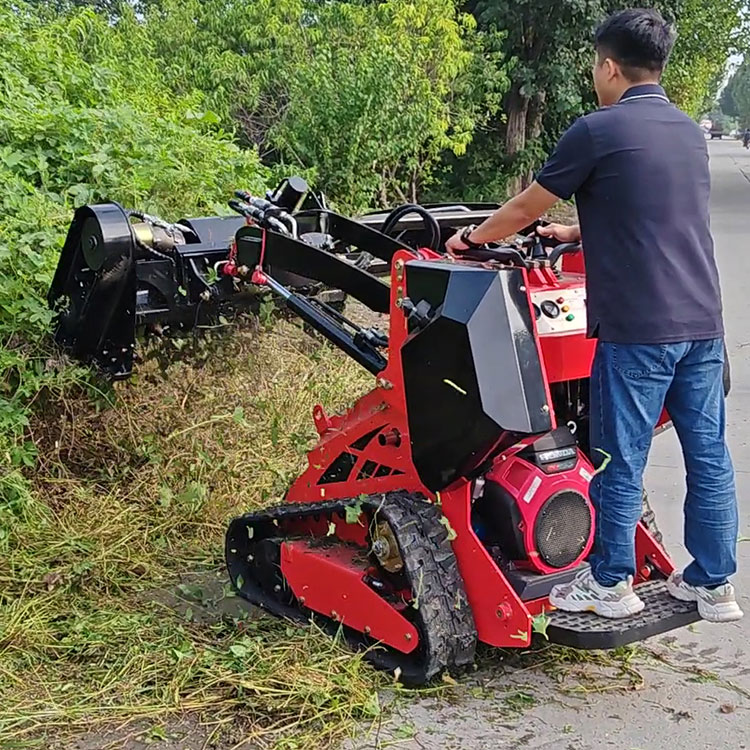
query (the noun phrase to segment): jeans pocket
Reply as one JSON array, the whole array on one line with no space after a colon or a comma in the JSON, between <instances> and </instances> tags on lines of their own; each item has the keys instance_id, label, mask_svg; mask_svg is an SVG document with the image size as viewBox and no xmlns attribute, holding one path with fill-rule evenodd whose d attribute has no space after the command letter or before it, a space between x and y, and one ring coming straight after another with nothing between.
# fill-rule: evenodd
<instances>
[{"instance_id":1,"label":"jeans pocket","mask_svg":"<svg viewBox=\"0 0 750 750\"><path fill-rule=\"evenodd\" d=\"M669 348L667 344L658 345L610 344L613 368L621 374L629 378L638 379L651 375L663 366Z\"/></svg>"}]
</instances>

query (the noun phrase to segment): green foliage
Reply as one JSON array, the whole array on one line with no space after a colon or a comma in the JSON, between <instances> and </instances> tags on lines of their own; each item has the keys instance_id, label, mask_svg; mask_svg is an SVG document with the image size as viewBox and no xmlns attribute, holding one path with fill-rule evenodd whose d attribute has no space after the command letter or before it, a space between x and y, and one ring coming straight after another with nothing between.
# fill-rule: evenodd
<instances>
[{"instance_id":1,"label":"green foliage","mask_svg":"<svg viewBox=\"0 0 750 750\"><path fill-rule=\"evenodd\" d=\"M590 70L592 57L591 39L596 22L606 13L603 0L562 0L552 3L544 0L475 0L468 5L476 17L485 43L499 53L499 64L509 67L510 86L504 97L499 116L492 119L487 133L476 140L469 156L483 168L475 170L472 163L465 165L466 176L458 183L476 182L482 198L492 198L484 190L484 185L491 184L500 188L510 175L527 175L540 164L560 133L591 100ZM515 182L510 185L511 192L519 187ZM498 180L498 174L504 175L504 180Z\"/></svg>"},{"instance_id":2,"label":"green foliage","mask_svg":"<svg viewBox=\"0 0 750 750\"><path fill-rule=\"evenodd\" d=\"M407 3L395 0L365 5L334 3L322 9L316 20L305 29L303 41L304 58L300 56L286 87L289 104L283 119L272 132L272 139L283 152L294 156L303 166L317 166L321 184L337 197L364 209L377 194L381 203L416 200L419 187L430 181L432 169L444 150L459 155L464 153L473 133L477 112L454 95L471 63L471 54L464 45L463 36L473 28L469 18L455 19L454 0L419 0Z\"/></svg>"},{"instance_id":3,"label":"green foliage","mask_svg":"<svg viewBox=\"0 0 750 750\"><path fill-rule=\"evenodd\" d=\"M741 128L750 127L750 60L745 59L739 66L730 79L721 96L721 110L726 115L738 118Z\"/></svg>"},{"instance_id":4,"label":"green foliage","mask_svg":"<svg viewBox=\"0 0 750 750\"><path fill-rule=\"evenodd\" d=\"M472 4L482 27L490 34L496 34L498 29L503 31L502 48L509 60L513 62L511 74L511 95L515 90L522 98L529 99L542 94L548 108L568 107L575 111L581 107L581 84L589 84L589 78L580 79L583 72L589 73L592 59L592 38L594 27L607 11L606 0L561 0L551 3L546 0L518 0L512 1L478 0Z\"/></svg>"},{"instance_id":5,"label":"green foliage","mask_svg":"<svg viewBox=\"0 0 750 750\"><path fill-rule=\"evenodd\" d=\"M253 150L241 150L215 126L215 119L199 114L204 97L197 90L178 99L163 80L158 61L150 55L150 35L127 7L116 24L86 8L50 20L39 17L25 4L2 2L0 8L2 86L0 90L0 337L0 463L27 464L34 456L19 436L28 423L27 407L33 400L81 377L81 371L60 368L51 357L47 336L51 319L45 298L73 208L87 202L113 200L166 215L214 210L236 184L260 189L267 175Z\"/></svg>"},{"instance_id":6,"label":"green foliage","mask_svg":"<svg viewBox=\"0 0 750 750\"><path fill-rule=\"evenodd\" d=\"M672 0L666 4L676 20L678 39L664 78L664 85L673 101L682 109L692 116L698 116L703 109L707 98L713 100L723 77L729 55L745 48L747 40L744 19L745 0L721 0L709 3L704 0Z\"/></svg>"},{"instance_id":7,"label":"green foliage","mask_svg":"<svg viewBox=\"0 0 750 750\"><path fill-rule=\"evenodd\" d=\"M342 206L357 208L415 198L415 192L433 178L433 169L444 152L462 155L484 110L475 95L474 19L457 13L455 0L393 0L381 3L343 2L320 3L309 0L261 0L251 3L234 0L163 0L146 13L166 75L175 91L197 88L206 92L209 105L227 127L238 125L243 142L257 144L266 159L291 165L290 169L314 171L317 185Z\"/></svg>"},{"instance_id":8,"label":"green foliage","mask_svg":"<svg viewBox=\"0 0 750 750\"><path fill-rule=\"evenodd\" d=\"M154 58L158 60L166 81L176 96L183 97L196 90L204 92L207 109L215 113L224 127L231 131L259 106L262 89L268 84L272 63L281 62L292 47L302 6L297 0L260 0L250 3L234 0L157 0L148 4L145 16L145 26L152 41ZM264 139L256 138L253 142L260 143Z\"/></svg>"}]
</instances>

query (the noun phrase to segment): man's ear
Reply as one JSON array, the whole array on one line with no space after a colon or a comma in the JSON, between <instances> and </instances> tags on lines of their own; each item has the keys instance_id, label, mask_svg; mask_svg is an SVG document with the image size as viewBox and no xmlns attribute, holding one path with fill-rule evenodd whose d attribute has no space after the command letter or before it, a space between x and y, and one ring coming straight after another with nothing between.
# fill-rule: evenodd
<instances>
[{"instance_id":1,"label":"man's ear","mask_svg":"<svg viewBox=\"0 0 750 750\"><path fill-rule=\"evenodd\" d=\"M603 70L605 77L607 81L611 81L619 75L621 75L620 67L616 61L611 58L607 57L602 63Z\"/></svg>"}]
</instances>

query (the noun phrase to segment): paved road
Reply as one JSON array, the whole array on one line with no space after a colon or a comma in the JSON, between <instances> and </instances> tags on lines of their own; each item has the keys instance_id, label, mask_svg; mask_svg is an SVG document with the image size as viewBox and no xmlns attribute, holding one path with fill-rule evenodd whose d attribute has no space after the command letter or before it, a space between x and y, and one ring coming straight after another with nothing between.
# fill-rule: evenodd
<instances>
[{"instance_id":1,"label":"paved road","mask_svg":"<svg viewBox=\"0 0 750 750\"><path fill-rule=\"evenodd\" d=\"M683 748L718 748L730 750L750 747L750 687L750 540L740 543L740 572L735 581L748 616L740 623L718 626L703 623L649 643L648 647L666 656L672 666L650 663L639 655L633 664L643 677L644 685L632 692L597 692L596 679L619 676L603 666L554 668L558 680L565 674L562 688L544 671L534 668L521 671L498 665L483 668L453 702L429 698L399 708L398 733L387 730L356 743L358 748L386 746L387 739L401 738L396 747L426 750L452 748L478 750L502 748L573 750ZM741 534L750 537L750 216L750 153L737 142L710 142L713 182L712 219L723 283L729 348L733 369L733 388L729 401L730 441L737 470L741 510ZM665 539L679 564L688 558L682 542L682 497L684 490L684 472L677 439L672 432L656 439L646 480ZM520 707L520 718L509 718L508 709ZM580 692L586 685L591 692Z\"/></svg>"}]
</instances>

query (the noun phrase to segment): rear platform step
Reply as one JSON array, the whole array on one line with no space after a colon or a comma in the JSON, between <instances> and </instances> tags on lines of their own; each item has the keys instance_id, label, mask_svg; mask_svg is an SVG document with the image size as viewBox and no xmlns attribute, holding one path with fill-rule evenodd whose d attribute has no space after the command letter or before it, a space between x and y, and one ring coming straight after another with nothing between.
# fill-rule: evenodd
<instances>
[{"instance_id":1,"label":"rear platform step","mask_svg":"<svg viewBox=\"0 0 750 750\"><path fill-rule=\"evenodd\" d=\"M668 594L665 580L647 582L636 587L636 591L646 605L640 614L621 620L607 619L588 612L573 613L556 610L549 615L550 619L546 634L551 642L575 648L588 649L611 649L686 626L700 620L695 603L676 600Z\"/></svg>"}]
</instances>

